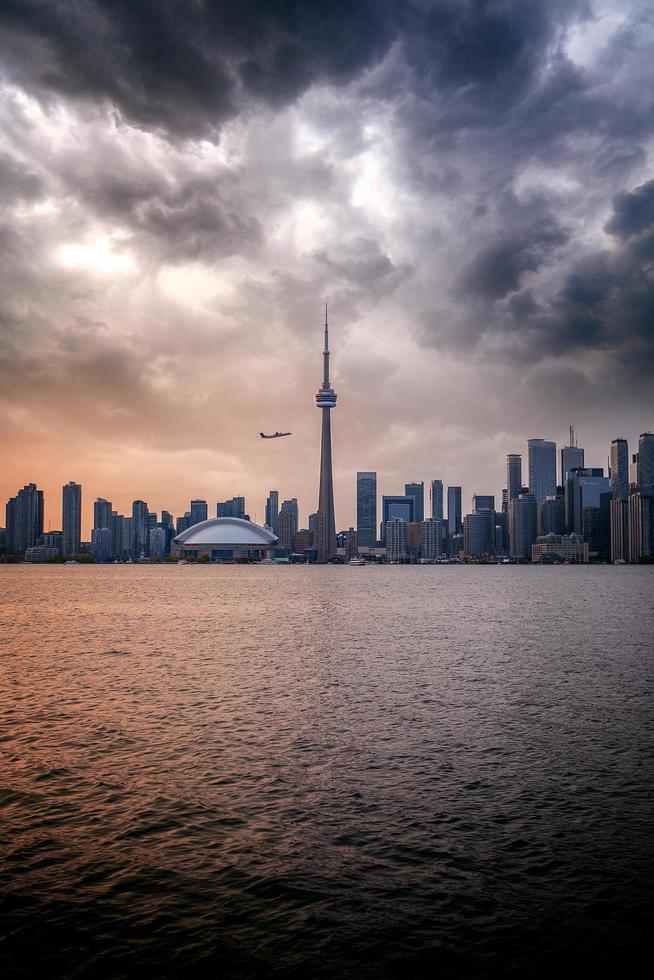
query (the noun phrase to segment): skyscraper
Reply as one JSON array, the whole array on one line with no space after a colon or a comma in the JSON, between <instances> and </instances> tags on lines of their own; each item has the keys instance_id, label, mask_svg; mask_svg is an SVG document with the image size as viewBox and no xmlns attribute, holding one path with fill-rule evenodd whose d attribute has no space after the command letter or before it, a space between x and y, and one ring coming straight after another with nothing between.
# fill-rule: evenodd
<instances>
[{"instance_id":1,"label":"skyscraper","mask_svg":"<svg viewBox=\"0 0 654 980\"><path fill-rule=\"evenodd\" d=\"M556 495L556 444L548 440L540 439L529 439L528 444L529 476L529 485L530 493L535 497L537 505L543 503L546 497Z\"/></svg>"},{"instance_id":2,"label":"skyscraper","mask_svg":"<svg viewBox=\"0 0 654 980\"><path fill-rule=\"evenodd\" d=\"M27 547L34 547L43 532L44 510L44 500L43 491L38 489L34 483L30 483L17 492L15 497L10 498L6 506L6 554L23 557Z\"/></svg>"},{"instance_id":3,"label":"skyscraper","mask_svg":"<svg viewBox=\"0 0 654 980\"><path fill-rule=\"evenodd\" d=\"M318 562L327 562L336 552L336 542L332 463L331 427L330 412L336 406L337 397L330 384L329 369L329 357L327 305L325 305L325 316L323 360L323 383L316 395L316 406L321 409L322 420L319 497L318 510L323 516L319 538L316 542Z\"/></svg>"},{"instance_id":4,"label":"skyscraper","mask_svg":"<svg viewBox=\"0 0 654 980\"><path fill-rule=\"evenodd\" d=\"M290 519L293 539L294 538L299 527L299 511L297 497L282 501L278 521L281 517L281 514L290 514Z\"/></svg>"},{"instance_id":5,"label":"skyscraper","mask_svg":"<svg viewBox=\"0 0 654 980\"><path fill-rule=\"evenodd\" d=\"M495 499L494 495L473 494L473 511L488 510L495 510Z\"/></svg>"},{"instance_id":6,"label":"skyscraper","mask_svg":"<svg viewBox=\"0 0 654 980\"><path fill-rule=\"evenodd\" d=\"M94 529L100 529L107 528L111 529L112 507L112 503L102 498L97 498L94 503Z\"/></svg>"},{"instance_id":7,"label":"skyscraper","mask_svg":"<svg viewBox=\"0 0 654 980\"><path fill-rule=\"evenodd\" d=\"M448 531L450 538L455 534L459 534L462 528L462 488L459 486L449 486L447 492L448 511L447 515Z\"/></svg>"},{"instance_id":8,"label":"skyscraper","mask_svg":"<svg viewBox=\"0 0 654 980\"><path fill-rule=\"evenodd\" d=\"M64 556L74 556L80 554L81 536L81 485L71 481L62 489L62 528L63 532L62 547Z\"/></svg>"},{"instance_id":9,"label":"skyscraper","mask_svg":"<svg viewBox=\"0 0 654 980\"><path fill-rule=\"evenodd\" d=\"M625 438L616 438L611 442L610 457L610 482L613 499L623 499L629 495L629 459L628 444Z\"/></svg>"},{"instance_id":10,"label":"skyscraper","mask_svg":"<svg viewBox=\"0 0 654 980\"><path fill-rule=\"evenodd\" d=\"M265 523L276 535L278 532L279 495L277 490L275 490L270 490L265 505Z\"/></svg>"},{"instance_id":11,"label":"skyscraper","mask_svg":"<svg viewBox=\"0 0 654 980\"><path fill-rule=\"evenodd\" d=\"M130 526L130 551L134 557L147 556L149 553L149 515L148 506L146 502L139 500L134 500L132 507L132 516Z\"/></svg>"},{"instance_id":12,"label":"skyscraper","mask_svg":"<svg viewBox=\"0 0 654 980\"><path fill-rule=\"evenodd\" d=\"M431 518L442 521L443 517L443 485L442 480L435 479L431 481L430 493L431 503Z\"/></svg>"},{"instance_id":13,"label":"skyscraper","mask_svg":"<svg viewBox=\"0 0 654 980\"><path fill-rule=\"evenodd\" d=\"M402 562L406 560L408 544L408 526L407 522L400 518L392 518L384 524L384 537L386 544L387 561Z\"/></svg>"},{"instance_id":14,"label":"skyscraper","mask_svg":"<svg viewBox=\"0 0 654 980\"><path fill-rule=\"evenodd\" d=\"M208 514L208 506L206 500L200 499L191 500L190 508L191 520L191 526L207 520Z\"/></svg>"},{"instance_id":15,"label":"skyscraper","mask_svg":"<svg viewBox=\"0 0 654 980\"><path fill-rule=\"evenodd\" d=\"M373 471L357 472L357 539L359 547L374 547L377 537L377 474Z\"/></svg>"},{"instance_id":16,"label":"skyscraper","mask_svg":"<svg viewBox=\"0 0 654 980\"><path fill-rule=\"evenodd\" d=\"M217 503L216 512L217 517L230 517L242 519L245 517L245 497L239 496Z\"/></svg>"},{"instance_id":17,"label":"skyscraper","mask_svg":"<svg viewBox=\"0 0 654 980\"><path fill-rule=\"evenodd\" d=\"M424 519L424 482L413 482L405 484L405 495L413 497L415 502L414 507L414 514L413 521L421 523Z\"/></svg>"},{"instance_id":18,"label":"skyscraper","mask_svg":"<svg viewBox=\"0 0 654 980\"><path fill-rule=\"evenodd\" d=\"M443 523L442 519L434 518L424 520L421 525L421 530L420 545L422 558L429 560L433 560L437 558L442 554L443 540Z\"/></svg>"},{"instance_id":19,"label":"skyscraper","mask_svg":"<svg viewBox=\"0 0 654 980\"><path fill-rule=\"evenodd\" d=\"M509 454L507 457L507 506L514 499L520 495L522 488L522 468L521 466L522 458L520 454Z\"/></svg>"},{"instance_id":20,"label":"skyscraper","mask_svg":"<svg viewBox=\"0 0 654 980\"><path fill-rule=\"evenodd\" d=\"M415 521L415 499L413 496L401 495L382 495L381 539L385 543L385 529L386 525L390 520L397 519L401 519L407 524Z\"/></svg>"},{"instance_id":21,"label":"skyscraper","mask_svg":"<svg viewBox=\"0 0 654 980\"><path fill-rule=\"evenodd\" d=\"M509 503L509 547L511 557L520 558L531 558L531 548L537 538L537 505L534 495L530 493L520 495Z\"/></svg>"},{"instance_id":22,"label":"skyscraper","mask_svg":"<svg viewBox=\"0 0 654 980\"><path fill-rule=\"evenodd\" d=\"M639 438L638 465L638 485L640 489L650 488L654 487L654 433L642 433Z\"/></svg>"},{"instance_id":23,"label":"skyscraper","mask_svg":"<svg viewBox=\"0 0 654 980\"><path fill-rule=\"evenodd\" d=\"M577 446L577 442L575 436L574 427L570 425L569 445L561 448L560 456L561 460L561 468L560 481L562 486L565 486L565 482L568 474L573 468L584 468L584 449Z\"/></svg>"}]
</instances>

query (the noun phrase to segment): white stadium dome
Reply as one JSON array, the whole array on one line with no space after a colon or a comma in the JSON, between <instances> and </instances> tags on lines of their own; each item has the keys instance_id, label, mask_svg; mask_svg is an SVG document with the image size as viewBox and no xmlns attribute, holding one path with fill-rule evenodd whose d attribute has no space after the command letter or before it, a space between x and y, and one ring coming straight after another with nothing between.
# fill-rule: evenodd
<instances>
[{"instance_id":1,"label":"white stadium dome","mask_svg":"<svg viewBox=\"0 0 654 980\"><path fill-rule=\"evenodd\" d=\"M201 545L232 546L261 546L268 547L276 543L278 537L270 530L245 519L227 517L209 519L198 523L190 527L174 538L174 542L189 547Z\"/></svg>"}]
</instances>

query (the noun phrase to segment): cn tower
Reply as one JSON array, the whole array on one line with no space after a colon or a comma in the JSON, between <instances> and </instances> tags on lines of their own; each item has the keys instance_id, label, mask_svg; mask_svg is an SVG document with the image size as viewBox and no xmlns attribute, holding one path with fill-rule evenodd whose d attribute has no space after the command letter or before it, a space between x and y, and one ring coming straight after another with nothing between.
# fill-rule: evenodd
<instances>
[{"instance_id":1,"label":"cn tower","mask_svg":"<svg viewBox=\"0 0 654 980\"><path fill-rule=\"evenodd\" d=\"M318 511L319 515L318 525L317 558L319 562L326 562L336 554L336 540L332 464L331 429L330 411L336 404L337 397L330 384L329 371L329 356L327 304L325 304L325 315L323 361L323 383L316 395L316 405L322 412L322 422L320 478Z\"/></svg>"}]
</instances>

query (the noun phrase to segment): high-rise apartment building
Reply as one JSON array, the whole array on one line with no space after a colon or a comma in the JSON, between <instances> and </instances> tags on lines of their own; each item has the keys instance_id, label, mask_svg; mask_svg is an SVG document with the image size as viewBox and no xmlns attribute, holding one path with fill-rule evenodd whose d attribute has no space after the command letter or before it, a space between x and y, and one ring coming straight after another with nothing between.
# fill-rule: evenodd
<instances>
[{"instance_id":1,"label":"high-rise apartment building","mask_svg":"<svg viewBox=\"0 0 654 980\"><path fill-rule=\"evenodd\" d=\"M464 552L466 557L489 557L495 553L495 510L488 508L482 508L464 516Z\"/></svg>"},{"instance_id":2,"label":"high-rise apartment building","mask_svg":"<svg viewBox=\"0 0 654 980\"><path fill-rule=\"evenodd\" d=\"M35 547L39 538L43 534L44 516L44 500L43 491L38 489L35 483L30 483L17 492L16 496L7 501L6 511L5 548L7 554L23 558L27 548Z\"/></svg>"},{"instance_id":3,"label":"high-rise apartment building","mask_svg":"<svg viewBox=\"0 0 654 980\"><path fill-rule=\"evenodd\" d=\"M243 519L245 516L245 497L239 496L217 503L216 512L217 517L229 517Z\"/></svg>"},{"instance_id":4,"label":"high-rise apartment building","mask_svg":"<svg viewBox=\"0 0 654 980\"><path fill-rule=\"evenodd\" d=\"M431 509L431 518L442 521L443 519L443 482L439 479L435 479L431 481L430 491Z\"/></svg>"},{"instance_id":5,"label":"high-rise apartment building","mask_svg":"<svg viewBox=\"0 0 654 980\"><path fill-rule=\"evenodd\" d=\"M435 518L423 520L421 527L420 548L422 559L434 560L440 557L443 552L443 519Z\"/></svg>"},{"instance_id":6,"label":"high-rise apartment building","mask_svg":"<svg viewBox=\"0 0 654 980\"><path fill-rule=\"evenodd\" d=\"M419 483L415 482L405 484L405 496L414 498L414 514L413 521L421 523L424 519L424 482Z\"/></svg>"},{"instance_id":7,"label":"high-rise apartment building","mask_svg":"<svg viewBox=\"0 0 654 980\"><path fill-rule=\"evenodd\" d=\"M610 457L610 482L612 494L614 499L621 499L626 498L629 494L629 453L627 440L623 438L616 438L611 442Z\"/></svg>"},{"instance_id":8,"label":"high-rise apartment building","mask_svg":"<svg viewBox=\"0 0 654 980\"><path fill-rule=\"evenodd\" d=\"M387 561L394 562L402 562L406 561L408 548L408 523L400 518L391 518L384 524L384 538L386 545L386 553Z\"/></svg>"},{"instance_id":9,"label":"high-rise apartment building","mask_svg":"<svg viewBox=\"0 0 654 980\"><path fill-rule=\"evenodd\" d=\"M94 527L91 532L91 544L93 561L101 563L111 561L113 549L112 546L112 530L104 525L103 527Z\"/></svg>"},{"instance_id":10,"label":"high-rise apartment building","mask_svg":"<svg viewBox=\"0 0 654 980\"><path fill-rule=\"evenodd\" d=\"M509 503L509 554L515 558L531 558L531 549L536 540L537 534L537 504L534 494L521 494Z\"/></svg>"},{"instance_id":11,"label":"high-rise apartment building","mask_svg":"<svg viewBox=\"0 0 654 980\"><path fill-rule=\"evenodd\" d=\"M546 497L556 495L556 444L552 441L541 439L529 439L528 444L529 476L529 489L536 501L537 505L542 503Z\"/></svg>"},{"instance_id":12,"label":"high-rise apartment building","mask_svg":"<svg viewBox=\"0 0 654 980\"><path fill-rule=\"evenodd\" d=\"M628 528L629 534L629 561L634 562L654 558L654 486L647 489L641 489L631 495L628 500L629 508Z\"/></svg>"},{"instance_id":13,"label":"high-rise apartment building","mask_svg":"<svg viewBox=\"0 0 654 980\"><path fill-rule=\"evenodd\" d=\"M415 496L389 495L382 495L382 517L381 534L382 542L385 542L385 529L386 525L390 520L397 519L403 520L407 524L415 521Z\"/></svg>"},{"instance_id":14,"label":"high-rise apartment building","mask_svg":"<svg viewBox=\"0 0 654 980\"><path fill-rule=\"evenodd\" d=\"M149 556L149 515L148 506L146 502L139 500L134 500L132 507L132 514L130 528L130 551L133 557Z\"/></svg>"},{"instance_id":15,"label":"high-rise apartment building","mask_svg":"<svg viewBox=\"0 0 654 980\"><path fill-rule=\"evenodd\" d=\"M197 499L195 500L191 500L190 506L191 526L207 520L208 516L208 508L207 501L202 499Z\"/></svg>"},{"instance_id":16,"label":"high-rise apartment building","mask_svg":"<svg viewBox=\"0 0 654 980\"><path fill-rule=\"evenodd\" d=\"M277 490L270 490L265 505L265 525L269 527L276 535L278 532L279 495Z\"/></svg>"},{"instance_id":17,"label":"high-rise apartment building","mask_svg":"<svg viewBox=\"0 0 654 980\"><path fill-rule=\"evenodd\" d=\"M81 485L71 481L62 489L62 526L63 536L62 543L63 553L66 557L79 555L81 544Z\"/></svg>"},{"instance_id":18,"label":"high-rise apartment building","mask_svg":"<svg viewBox=\"0 0 654 980\"><path fill-rule=\"evenodd\" d=\"M359 547L374 547L377 537L377 474L373 471L357 472L357 538Z\"/></svg>"},{"instance_id":19,"label":"high-rise apartment building","mask_svg":"<svg viewBox=\"0 0 654 980\"><path fill-rule=\"evenodd\" d=\"M284 510L283 506L278 516L278 547L284 549L289 555L294 551L297 526L294 514L290 509Z\"/></svg>"},{"instance_id":20,"label":"high-rise apartment building","mask_svg":"<svg viewBox=\"0 0 654 980\"><path fill-rule=\"evenodd\" d=\"M449 486L447 489L447 518L448 534L450 538L462 532L462 490L461 486Z\"/></svg>"},{"instance_id":21,"label":"high-rise apartment building","mask_svg":"<svg viewBox=\"0 0 654 980\"><path fill-rule=\"evenodd\" d=\"M293 540L299 527L299 511L297 498L292 498L282 502L278 520L281 520L281 514L289 514L290 516ZM280 539L281 537L281 530L280 532Z\"/></svg>"},{"instance_id":22,"label":"high-rise apartment building","mask_svg":"<svg viewBox=\"0 0 654 980\"><path fill-rule=\"evenodd\" d=\"M94 503L94 521L93 525L94 529L111 528L112 512L112 506L111 502L102 498L97 498Z\"/></svg>"}]
</instances>

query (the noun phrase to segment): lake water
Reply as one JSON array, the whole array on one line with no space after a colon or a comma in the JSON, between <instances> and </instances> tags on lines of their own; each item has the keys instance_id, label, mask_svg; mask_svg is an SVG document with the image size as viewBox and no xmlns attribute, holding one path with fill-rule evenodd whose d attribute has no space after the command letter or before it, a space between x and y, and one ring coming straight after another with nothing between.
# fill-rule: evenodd
<instances>
[{"instance_id":1,"label":"lake water","mask_svg":"<svg viewBox=\"0 0 654 980\"><path fill-rule=\"evenodd\" d=\"M638 953L648 951L654 875L652 654L654 643L654 567L412 567L136 566L0 566L0 967L6 976L188 976L329 978L542 976L609 965L630 976Z\"/></svg>"}]
</instances>

